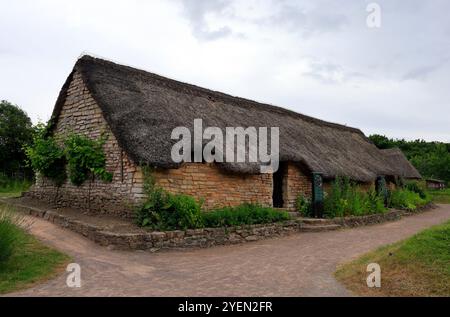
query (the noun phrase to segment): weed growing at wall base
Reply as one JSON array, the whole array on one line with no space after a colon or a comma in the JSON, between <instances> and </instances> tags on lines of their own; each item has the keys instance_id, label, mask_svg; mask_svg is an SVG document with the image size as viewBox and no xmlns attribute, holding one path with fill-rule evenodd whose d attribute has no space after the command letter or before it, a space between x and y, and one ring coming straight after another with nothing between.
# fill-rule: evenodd
<instances>
[{"instance_id":1,"label":"weed growing at wall base","mask_svg":"<svg viewBox=\"0 0 450 317\"><path fill-rule=\"evenodd\" d=\"M325 215L328 218L351 216L358 216L385 212L387 210L384 205L383 197L380 195L372 188L368 191L364 191L355 183L351 181L346 177L337 177L332 187L330 192L325 195L324 203Z\"/></svg>"}]
</instances>

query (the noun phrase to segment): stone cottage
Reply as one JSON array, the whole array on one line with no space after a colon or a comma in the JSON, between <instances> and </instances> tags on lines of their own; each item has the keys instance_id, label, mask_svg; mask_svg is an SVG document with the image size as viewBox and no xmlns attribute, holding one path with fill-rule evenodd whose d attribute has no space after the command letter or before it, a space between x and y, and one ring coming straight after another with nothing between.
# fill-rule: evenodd
<instances>
[{"instance_id":1,"label":"stone cottage","mask_svg":"<svg viewBox=\"0 0 450 317\"><path fill-rule=\"evenodd\" d=\"M27 195L63 206L69 206L84 209L89 205L92 210L119 215L129 215L133 205L144 199L142 166L148 165L154 168L154 177L158 185L170 192L188 194L203 200L205 209L223 206L232 206L247 202L293 209L298 195L312 196L312 175L320 175L325 184L338 175L344 175L367 186L373 185L378 176L390 178L404 177L405 170L397 165L409 164L406 159L393 163L384 152L376 148L359 129L320 120L278 107L228 95L163 77L158 75L89 56L83 56L77 62L62 88L53 111L51 132L62 138L68 133L79 133L95 139L103 135L108 136L104 148L107 159L107 170L113 174L112 182L97 181L77 187L68 181L58 188L50 180L38 176L35 184ZM170 138L174 127L185 126L191 129L195 119L202 118L205 125L222 128L229 127L279 127L280 141L280 167L275 174L260 174L259 166L249 163L174 163L171 158L171 148L175 141ZM408 166L408 173L414 177L421 177L412 166Z\"/></svg>"}]
</instances>

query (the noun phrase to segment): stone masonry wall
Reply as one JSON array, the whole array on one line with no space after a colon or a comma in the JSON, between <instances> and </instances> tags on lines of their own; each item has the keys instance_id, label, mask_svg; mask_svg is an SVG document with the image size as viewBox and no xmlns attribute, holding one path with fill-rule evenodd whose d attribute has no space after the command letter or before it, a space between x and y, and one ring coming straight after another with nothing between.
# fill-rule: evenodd
<instances>
[{"instance_id":1,"label":"stone masonry wall","mask_svg":"<svg viewBox=\"0 0 450 317\"><path fill-rule=\"evenodd\" d=\"M251 175L228 173L222 170L214 164L206 163L187 163L178 169L162 170L156 170L154 174L157 185L172 193L182 193L190 195L198 199L204 199L204 205L205 209L211 209L224 206L235 206L244 203L255 203L267 206L272 206L272 174L259 174Z\"/></svg>"},{"instance_id":2,"label":"stone masonry wall","mask_svg":"<svg viewBox=\"0 0 450 317\"><path fill-rule=\"evenodd\" d=\"M312 178L301 168L297 165L293 163L289 162L286 167L285 175L284 196L284 208L291 210L295 210L296 200L300 194L306 197L312 197Z\"/></svg>"}]
</instances>

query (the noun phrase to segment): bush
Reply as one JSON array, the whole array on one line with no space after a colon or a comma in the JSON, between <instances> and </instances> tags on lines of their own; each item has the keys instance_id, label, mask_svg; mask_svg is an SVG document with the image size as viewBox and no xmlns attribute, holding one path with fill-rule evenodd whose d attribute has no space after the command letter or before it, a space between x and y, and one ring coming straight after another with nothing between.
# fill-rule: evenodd
<instances>
[{"instance_id":1,"label":"bush","mask_svg":"<svg viewBox=\"0 0 450 317\"><path fill-rule=\"evenodd\" d=\"M406 189L412 192L419 194L420 198L425 199L427 199L428 198L427 193L425 187L425 185L418 182L409 182L405 184L405 189Z\"/></svg>"},{"instance_id":2,"label":"bush","mask_svg":"<svg viewBox=\"0 0 450 317\"><path fill-rule=\"evenodd\" d=\"M29 162L32 168L46 177L54 181L57 185L61 185L66 180L65 162L66 164L64 152L58 145L54 139L50 137L43 137L42 133L37 134L34 139L33 144L25 149Z\"/></svg>"},{"instance_id":3,"label":"bush","mask_svg":"<svg viewBox=\"0 0 450 317\"><path fill-rule=\"evenodd\" d=\"M300 194L297 198L296 201L296 210L301 216L306 217L311 217L312 215L312 204L310 199L305 197L304 196Z\"/></svg>"},{"instance_id":4,"label":"bush","mask_svg":"<svg viewBox=\"0 0 450 317\"><path fill-rule=\"evenodd\" d=\"M193 197L185 195L175 195L167 194L168 199L166 204L160 213L162 219L162 223L169 229L178 229L199 228L203 227L202 215L201 208L201 204L197 203Z\"/></svg>"},{"instance_id":5,"label":"bush","mask_svg":"<svg viewBox=\"0 0 450 317\"><path fill-rule=\"evenodd\" d=\"M150 227L157 230L170 230L195 228L199 228L203 227L201 205L195 201L193 197L185 195L172 195L160 189L156 189L152 194L144 205L137 210L137 221L140 226L145 227Z\"/></svg>"},{"instance_id":6,"label":"bush","mask_svg":"<svg viewBox=\"0 0 450 317\"><path fill-rule=\"evenodd\" d=\"M21 235L19 226L23 225L23 220L21 217L14 215L10 212L3 208L0 211L0 266L4 263L9 259L12 254L17 243Z\"/></svg>"},{"instance_id":7,"label":"bush","mask_svg":"<svg viewBox=\"0 0 450 317\"><path fill-rule=\"evenodd\" d=\"M383 199L373 188L366 192L359 187L358 185L352 182L347 177L337 177L329 194L324 197L324 213L325 217L329 218L349 216L357 216L384 212L385 210Z\"/></svg>"},{"instance_id":8,"label":"bush","mask_svg":"<svg viewBox=\"0 0 450 317\"><path fill-rule=\"evenodd\" d=\"M203 219L205 227L224 227L255 224L270 223L286 220L290 219L288 212L281 212L268 207L263 207L258 205L248 204L243 204L236 207L228 207L214 210L203 214Z\"/></svg>"},{"instance_id":9,"label":"bush","mask_svg":"<svg viewBox=\"0 0 450 317\"><path fill-rule=\"evenodd\" d=\"M64 143L65 147L64 152L67 160L70 180L75 185L80 186L90 175L94 177L96 176L105 181L112 181L112 174L106 171L106 158L102 148L104 141L102 140L95 141L83 136L74 134L67 138Z\"/></svg>"},{"instance_id":10,"label":"bush","mask_svg":"<svg viewBox=\"0 0 450 317\"><path fill-rule=\"evenodd\" d=\"M391 192L389 196L389 207L394 208L405 209L410 210L414 210L425 205L431 201L427 196L425 199L421 198L419 194L415 192L411 191L407 189L398 189Z\"/></svg>"}]
</instances>

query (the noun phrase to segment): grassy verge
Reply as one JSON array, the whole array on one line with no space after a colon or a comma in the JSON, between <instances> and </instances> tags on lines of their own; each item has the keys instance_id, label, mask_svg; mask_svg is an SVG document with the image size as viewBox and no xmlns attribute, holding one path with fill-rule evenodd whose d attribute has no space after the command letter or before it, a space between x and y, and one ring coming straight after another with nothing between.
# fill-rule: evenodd
<instances>
[{"instance_id":1,"label":"grassy verge","mask_svg":"<svg viewBox=\"0 0 450 317\"><path fill-rule=\"evenodd\" d=\"M444 224L427 229L408 239L394 244L383 247L341 267L336 271L336 278L340 281L351 291L361 296L450 296L450 221ZM368 288L366 282L367 274L366 269L369 263L378 263L381 268L381 288Z\"/></svg>"},{"instance_id":2,"label":"grassy verge","mask_svg":"<svg viewBox=\"0 0 450 317\"><path fill-rule=\"evenodd\" d=\"M22 192L20 191L16 192L0 192L0 198L16 198L21 196Z\"/></svg>"},{"instance_id":3,"label":"grassy verge","mask_svg":"<svg viewBox=\"0 0 450 317\"><path fill-rule=\"evenodd\" d=\"M0 198L5 198L20 197L22 192L27 191L29 187L30 187L32 182L29 180L14 180L8 179L0 175Z\"/></svg>"},{"instance_id":4,"label":"grassy verge","mask_svg":"<svg viewBox=\"0 0 450 317\"><path fill-rule=\"evenodd\" d=\"M429 190L428 192L429 194L432 198L433 202L443 204L450 204L450 189L446 189L444 190Z\"/></svg>"},{"instance_id":5,"label":"grassy verge","mask_svg":"<svg viewBox=\"0 0 450 317\"><path fill-rule=\"evenodd\" d=\"M0 261L0 294L8 293L33 286L34 284L48 279L62 271L71 258L59 252L44 245L25 231L17 226L5 216L5 210L0 210L3 215L0 219L0 238L4 235L0 244Z\"/></svg>"}]
</instances>

